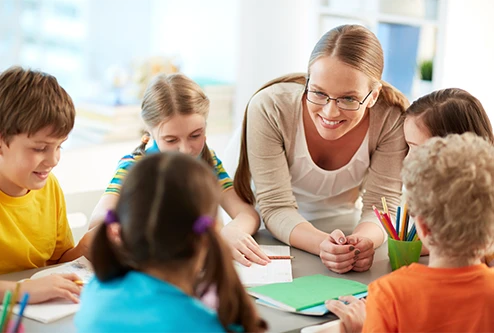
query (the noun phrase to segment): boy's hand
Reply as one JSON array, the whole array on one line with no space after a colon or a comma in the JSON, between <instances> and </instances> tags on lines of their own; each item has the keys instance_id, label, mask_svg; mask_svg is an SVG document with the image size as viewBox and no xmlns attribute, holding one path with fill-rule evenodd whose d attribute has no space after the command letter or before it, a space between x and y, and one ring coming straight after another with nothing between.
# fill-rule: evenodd
<instances>
[{"instance_id":1,"label":"boy's hand","mask_svg":"<svg viewBox=\"0 0 494 333\"><path fill-rule=\"evenodd\" d=\"M81 279L77 275L72 273L73 274L55 274L40 278L28 280L21 283L21 292L19 298L25 292L29 293L29 304L41 303L56 298L63 298L71 301L75 303L79 303L79 298L76 296L80 296L81 288L74 282Z\"/></svg>"},{"instance_id":2,"label":"boy's hand","mask_svg":"<svg viewBox=\"0 0 494 333\"><path fill-rule=\"evenodd\" d=\"M356 332L361 332L365 318L366 313L365 304L365 299L360 300L352 296L344 296L339 298L339 300L328 300L325 304L327 309L340 318L344 326L347 333Z\"/></svg>"}]
</instances>

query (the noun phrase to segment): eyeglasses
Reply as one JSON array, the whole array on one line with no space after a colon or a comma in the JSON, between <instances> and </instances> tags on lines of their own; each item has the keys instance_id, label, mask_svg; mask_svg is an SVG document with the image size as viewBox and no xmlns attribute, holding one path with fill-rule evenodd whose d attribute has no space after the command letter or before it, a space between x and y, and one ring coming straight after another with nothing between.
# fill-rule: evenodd
<instances>
[{"instance_id":1,"label":"eyeglasses","mask_svg":"<svg viewBox=\"0 0 494 333\"><path fill-rule=\"evenodd\" d=\"M359 110L360 106L365 103L366 99L369 97L373 90L370 91L365 98L361 101L356 100L352 97L346 97L332 98L326 94L320 91L308 90L308 81L307 79L306 92L306 99L310 102L314 104L323 106L327 104L332 100L335 101L339 109L347 111L355 111Z\"/></svg>"}]
</instances>

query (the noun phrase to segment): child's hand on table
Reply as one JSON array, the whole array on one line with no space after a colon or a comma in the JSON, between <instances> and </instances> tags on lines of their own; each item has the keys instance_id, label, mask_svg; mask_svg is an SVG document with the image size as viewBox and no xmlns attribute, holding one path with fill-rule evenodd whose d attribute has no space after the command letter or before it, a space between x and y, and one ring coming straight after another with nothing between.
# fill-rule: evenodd
<instances>
[{"instance_id":1,"label":"child's hand on table","mask_svg":"<svg viewBox=\"0 0 494 333\"><path fill-rule=\"evenodd\" d=\"M55 274L40 278L26 280L21 283L21 289L20 296L24 293L29 293L29 304L41 303L56 298L63 298L71 301L75 303L79 303L79 296L82 288L77 282L81 280L76 274L70 273L72 274Z\"/></svg>"}]
</instances>

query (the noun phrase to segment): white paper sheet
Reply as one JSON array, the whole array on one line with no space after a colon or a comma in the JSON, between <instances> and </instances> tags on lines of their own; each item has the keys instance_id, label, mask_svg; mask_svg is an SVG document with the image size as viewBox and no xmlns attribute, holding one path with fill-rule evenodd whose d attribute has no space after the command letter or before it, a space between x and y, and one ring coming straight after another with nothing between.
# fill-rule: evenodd
<instances>
[{"instance_id":1,"label":"white paper sheet","mask_svg":"<svg viewBox=\"0 0 494 333\"><path fill-rule=\"evenodd\" d=\"M43 323L49 323L73 314L77 312L79 308L79 304L75 304L71 301L59 298L39 304L28 304L25 309L23 316ZM83 257L76 260L51 268L45 269L34 274L30 279L35 279L55 274L76 273L86 284L94 273L88 260ZM18 315L19 305L14 306L14 313Z\"/></svg>"},{"instance_id":2,"label":"white paper sheet","mask_svg":"<svg viewBox=\"0 0 494 333\"><path fill-rule=\"evenodd\" d=\"M249 267L244 266L237 262L235 262L236 269L241 281L242 281L243 285L248 287L281 282L293 282L291 259L285 259L281 260L277 259L272 261L265 266L253 264ZM261 249L269 256L290 256L290 246L260 245Z\"/></svg>"}]
</instances>

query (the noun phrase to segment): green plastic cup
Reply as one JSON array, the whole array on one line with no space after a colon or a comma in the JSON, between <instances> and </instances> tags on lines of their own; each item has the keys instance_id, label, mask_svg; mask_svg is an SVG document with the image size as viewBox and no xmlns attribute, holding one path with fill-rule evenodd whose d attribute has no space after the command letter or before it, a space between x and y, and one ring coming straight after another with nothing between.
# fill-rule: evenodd
<instances>
[{"instance_id":1,"label":"green plastic cup","mask_svg":"<svg viewBox=\"0 0 494 333\"><path fill-rule=\"evenodd\" d=\"M401 241L388 238L388 255L391 265L393 271L403 266L406 266L419 261L422 245L422 241Z\"/></svg>"}]
</instances>

